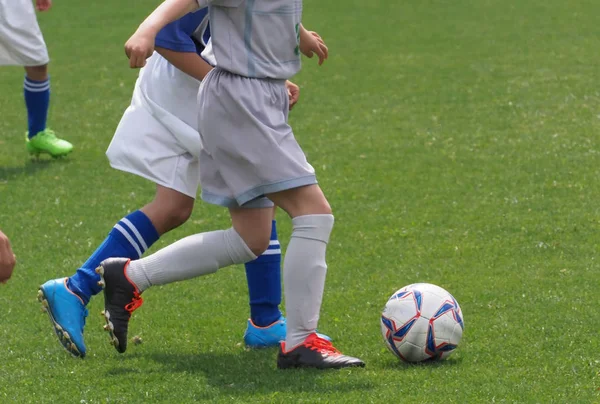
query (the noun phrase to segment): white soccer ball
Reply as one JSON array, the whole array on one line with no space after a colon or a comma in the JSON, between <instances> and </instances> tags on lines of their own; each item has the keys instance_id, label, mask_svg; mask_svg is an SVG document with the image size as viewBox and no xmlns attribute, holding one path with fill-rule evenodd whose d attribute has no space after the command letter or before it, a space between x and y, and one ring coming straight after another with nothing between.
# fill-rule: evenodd
<instances>
[{"instance_id":1,"label":"white soccer ball","mask_svg":"<svg viewBox=\"0 0 600 404\"><path fill-rule=\"evenodd\" d=\"M418 362L430 359L442 359L450 355L457 347L461 339L464 328L464 323L460 306L451 294L441 287L426 283L419 283L406 286L395 292L390 298L386 304L381 317L381 331L385 342L389 350L400 359L407 362Z\"/></svg>"}]
</instances>

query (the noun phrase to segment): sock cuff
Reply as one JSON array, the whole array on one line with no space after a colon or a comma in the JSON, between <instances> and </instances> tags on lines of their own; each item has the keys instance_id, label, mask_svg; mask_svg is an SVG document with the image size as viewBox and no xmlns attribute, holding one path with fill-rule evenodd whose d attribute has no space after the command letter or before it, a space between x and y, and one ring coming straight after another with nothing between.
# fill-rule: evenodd
<instances>
[{"instance_id":1,"label":"sock cuff","mask_svg":"<svg viewBox=\"0 0 600 404\"><path fill-rule=\"evenodd\" d=\"M112 237L113 240L119 243L119 245L132 253L132 257L136 259L141 257L146 250L142 251L143 247L141 247L137 241L136 237L133 235L119 222L113 227L109 233L109 237Z\"/></svg>"},{"instance_id":2,"label":"sock cuff","mask_svg":"<svg viewBox=\"0 0 600 404\"><path fill-rule=\"evenodd\" d=\"M253 261L257 263L280 262L281 260L281 248L280 244L278 240L271 240L268 248L259 256Z\"/></svg>"},{"instance_id":3,"label":"sock cuff","mask_svg":"<svg viewBox=\"0 0 600 404\"><path fill-rule=\"evenodd\" d=\"M35 80L25 76L24 81L25 83L33 85L33 86L38 85L42 85L47 83L50 81L50 77L48 76L49 77L45 80Z\"/></svg>"},{"instance_id":4,"label":"sock cuff","mask_svg":"<svg viewBox=\"0 0 600 404\"><path fill-rule=\"evenodd\" d=\"M121 219L113 228L110 233L125 249L134 249L138 259L141 258L147 249L159 239L159 235L149 218L142 212L138 210Z\"/></svg>"},{"instance_id":5,"label":"sock cuff","mask_svg":"<svg viewBox=\"0 0 600 404\"><path fill-rule=\"evenodd\" d=\"M127 275L141 293L153 285L148 276L150 270L158 271L162 269L160 260L155 259L153 255L152 255L144 259L134 260L130 261L127 267Z\"/></svg>"},{"instance_id":6,"label":"sock cuff","mask_svg":"<svg viewBox=\"0 0 600 404\"><path fill-rule=\"evenodd\" d=\"M233 227L224 231L224 240L226 244L227 251L232 260L234 264L243 264L256 259L256 256L250 249L242 238Z\"/></svg>"},{"instance_id":7,"label":"sock cuff","mask_svg":"<svg viewBox=\"0 0 600 404\"><path fill-rule=\"evenodd\" d=\"M254 260L250 262L247 262L247 265L256 265L260 266L266 263L281 263L281 246L277 240L271 240L270 244L267 250L266 250L259 256Z\"/></svg>"},{"instance_id":8,"label":"sock cuff","mask_svg":"<svg viewBox=\"0 0 600 404\"><path fill-rule=\"evenodd\" d=\"M132 231L139 233L134 235L143 238L140 241L145 250L160 238L160 236L153 224L146 214L140 210L136 210L119 221L124 224Z\"/></svg>"},{"instance_id":9,"label":"sock cuff","mask_svg":"<svg viewBox=\"0 0 600 404\"><path fill-rule=\"evenodd\" d=\"M50 87L50 80L49 78L43 81L38 81L30 79L26 76L24 82L24 87L25 91L32 92L32 93L49 91Z\"/></svg>"},{"instance_id":10,"label":"sock cuff","mask_svg":"<svg viewBox=\"0 0 600 404\"><path fill-rule=\"evenodd\" d=\"M302 238L316 240L328 243L329 239L334 223L334 216L330 214L316 214L314 215L308 215L298 216L292 219L293 228L292 237Z\"/></svg>"}]
</instances>

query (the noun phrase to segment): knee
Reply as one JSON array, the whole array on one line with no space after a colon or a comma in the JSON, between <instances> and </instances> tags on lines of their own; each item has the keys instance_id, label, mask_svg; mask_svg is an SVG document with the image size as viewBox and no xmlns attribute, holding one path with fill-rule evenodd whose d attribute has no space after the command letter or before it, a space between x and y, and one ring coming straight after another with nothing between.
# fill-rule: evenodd
<instances>
[{"instance_id":1,"label":"knee","mask_svg":"<svg viewBox=\"0 0 600 404\"><path fill-rule=\"evenodd\" d=\"M172 229L176 228L184 224L190 217L192 213L193 208L193 204L181 204L179 205L175 205L169 206L165 212L165 216L168 226Z\"/></svg>"},{"instance_id":2,"label":"knee","mask_svg":"<svg viewBox=\"0 0 600 404\"><path fill-rule=\"evenodd\" d=\"M302 216L307 215L316 215L320 214L324 215L328 215L332 214L332 209L329 203L325 197L321 197L323 198L308 199L304 201L299 200L287 205L286 212L292 217Z\"/></svg>"},{"instance_id":3,"label":"knee","mask_svg":"<svg viewBox=\"0 0 600 404\"><path fill-rule=\"evenodd\" d=\"M38 81L43 81L47 79L48 77L48 65L46 64L47 65L35 66L31 66L25 67L27 77L30 79Z\"/></svg>"},{"instance_id":4,"label":"knee","mask_svg":"<svg viewBox=\"0 0 600 404\"><path fill-rule=\"evenodd\" d=\"M270 239L270 235L255 235L250 238L244 240L246 244L253 254L257 256L257 257L261 255L266 251L269 246Z\"/></svg>"},{"instance_id":5,"label":"knee","mask_svg":"<svg viewBox=\"0 0 600 404\"><path fill-rule=\"evenodd\" d=\"M254 255L259 256L267 249L269 245L272 225L272 208L232 208L230 211L232 221L232 225L236 232L241 238Z\"/></svg>"},{"instance_id":6,"label":"knee","mask_svg":"<svg viewBox=\"0 0 600 404\"><path fill-rule=\"evenodd\" d=\"M159 201L155 200L145 207L145 212L151 219L160 234L163 234L180 226L186 222L191 215L193 208L193 202L189 203L162 203Z\"/></svg>"},{"instance_id":7,"label":"knee","mask_svg":"<svg viewBox=\"0 0 600 404\"><path fill-rule=\"evenodd\" d=\"M318 214L329 214L329 215L333 214L332 209L327 199L323 198L322 199L322 200L318 202L315 206L315 210L318 211Z\"/></svg>"},{"instance_id":8,"label":"knee","mask_svg":"<svg viewBox=\"0 0 600 404\"><path fill-rule=\"evenodd\" d=\"M332 214L332 210L328 201L319 186L315 184L310 186L300 187L285 191L269 195L269 197L275 204L283 209L292 217L307 215L322 214Z\"/></svg>"},{"instance_id":9,"label":"knee","mask_svg":"<svg viewBox=\"0 0 600 404\"><path fill-rule=\"evenodd\" d=\"M319 214L324 214L329 215L333 214L332 209L327 199L323 196L322 198L316 198L308 201L304 204L298 207L297 212L300 211L302 215Z\"/></svg>"}]
</instances>

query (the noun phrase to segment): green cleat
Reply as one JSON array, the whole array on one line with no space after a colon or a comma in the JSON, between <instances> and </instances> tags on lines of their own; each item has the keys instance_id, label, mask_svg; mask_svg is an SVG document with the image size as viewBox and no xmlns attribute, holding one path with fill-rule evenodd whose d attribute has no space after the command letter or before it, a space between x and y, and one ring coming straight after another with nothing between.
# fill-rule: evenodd
<instances>
[{"instance_id":1,"label":"green cleat","mask_svg":"<svg viewBox=\"0 0 600 404\"><path fill-rule=\"evenodd\" d=\"M49 129L45 129L44 131L39 132L30 139L26 133L26 143L27 151L32 155L37 156L45 152L55 158L65 156L71 152L73 148L72 144L64 140L57 138L53 131Z\"/></svg>"}]
</instances>

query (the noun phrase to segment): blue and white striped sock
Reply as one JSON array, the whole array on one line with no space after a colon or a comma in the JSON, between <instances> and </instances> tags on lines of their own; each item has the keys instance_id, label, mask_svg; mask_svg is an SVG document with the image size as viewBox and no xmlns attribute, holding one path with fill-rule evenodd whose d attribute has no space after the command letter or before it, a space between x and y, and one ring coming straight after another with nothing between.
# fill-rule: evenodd
<instances>
[{"instance_id":1,"label":"blue and white striped sock","mask_svg":"<svg viewBox=\"0 0 600 404\"><path fill-rule=\"evenodd\" d=\"M45 130L49 106L50 96L50 79L39 81L25 77L24 84L24 97L28 115L28 137L30 138L34 136L38 133Z\"/></svg>"},{"instance_id":2,"label":"blue and white striped sock","mask_svg":"<svg viewBox=\"0 0 600 404\"><path fill-rule=\"evenodd\" d=\"M95 270L100 263L104 260L111 257L120 257L134 259L139 259L150 246L159 239L160 236L150 220L144 213L138 210L128 215L119 221L113 228L105 240L88 259L67 282L69 289L83 299L85 305L92 296L98 294L102 289L96 284L100 279Z\"/></svg>"},{"instance_id":3,"label":"blue and white striped sock","mask_svg":"<svg viewBox=\"0 0 600 404\"><path fill-rule=\"evenodd\" d=\"M249 299L251 315L251 319L255 326L264 327L270 325L281 317L281 313L279 307L282 299L281 274L281 249L277 234L276 223L273 219L270 245L266 251L255 260L245 264L246 274L249 291Z\"/></svg>"}]
</instances>

